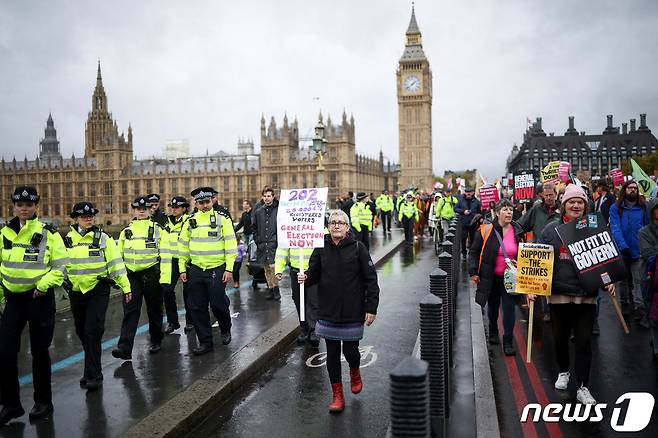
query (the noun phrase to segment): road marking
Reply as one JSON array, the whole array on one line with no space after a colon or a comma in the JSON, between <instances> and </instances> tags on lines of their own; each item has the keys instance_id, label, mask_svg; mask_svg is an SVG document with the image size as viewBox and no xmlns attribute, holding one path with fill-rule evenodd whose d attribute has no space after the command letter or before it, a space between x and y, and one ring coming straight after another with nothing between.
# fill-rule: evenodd
<instances>
[{"instance_id":1,"label":"road marking","mask_svg":"<svg viewBox=\"0 0 658 438\"><path fill-rule=\"evenodd\" d=\"M51 372L53 373L84 360L84 351L81 351L52 364L51 367ZM118 336L105 341L101 345L102 351L112 348L117 344L119 338ZM33 377L32 373L21 376L19 379L19 385L24 386L33 383ZM136 336L144 333L148 331L149 324L147 323L137 328ZM251 287L252 279L244 282L240 285L240 289L247 287ZM231 287L226 290L226 294L229 295L233 294L237 289ZM185 311L184 309L177 312L179 316L184 315ZM163 315L163 322L165 317Z\"/></svg>"},{"instance_id":2,"label":"road marking","mask_svg":"<svg viewBox=\"0 0 658 438\"><path fill-rule=\"evenodd\" d=\"M359 347L359 350L362 363L360 364L360 368L364 368L370 366L376 361L378 357L377 353L373 351L373 346L365 346L363 347ZM313 355L306 360L305 364L309 367L315 368L322 367L326 365L326 360L327 352L321 352ZM341 355L341 362L346 362L345 356ZM369 358L369 361L365 361L366 358Z\"/></svg>"}]
</instances>

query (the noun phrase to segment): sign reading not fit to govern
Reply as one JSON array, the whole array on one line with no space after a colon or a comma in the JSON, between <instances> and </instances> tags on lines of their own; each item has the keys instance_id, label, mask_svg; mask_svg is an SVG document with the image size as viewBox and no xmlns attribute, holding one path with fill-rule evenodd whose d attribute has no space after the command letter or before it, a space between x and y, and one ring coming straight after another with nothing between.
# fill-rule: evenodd
<instances>
[{"instance_id":1,"label":"sign reading not fit to govern","mask_svg":"<svg viewBox=\"0 0 658 438\"><path fill-rule=\"evenodd\" d=\"M328 188L303 188L299 189L281 190L277 218L277 230L278 247L285 248L316 248L324 246L324 218Z\"/></svg>"}]
</instances>

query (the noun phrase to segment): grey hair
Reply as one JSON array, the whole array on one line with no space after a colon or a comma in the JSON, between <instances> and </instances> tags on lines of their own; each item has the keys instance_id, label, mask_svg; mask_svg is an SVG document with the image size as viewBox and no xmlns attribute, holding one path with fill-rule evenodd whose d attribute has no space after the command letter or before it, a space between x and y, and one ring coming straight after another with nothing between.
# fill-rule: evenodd
<instances>
[{"instance_id":1,"label":"grey hair","mask_svg":"<svg viewBox=\"0 0 658 438\"><path fill-rule=\"evenodd\" d=\"M344 221L345 221L348 226L350 225L350 221L349 217L343 210L337 209L333 209L329 211L328 221L331 222L332 215L333 216L340 216L340 218Z\"/></svg>"},{"instance_id":2,"label":"grey hair","mask_svg":"<svg viewBox=\"0 0 658 438\"><path fill-rule=\"evenodd\" d=\"M543 191L549 189L547 190L552 190L557 193L557 190L555 184L551 183L547 183L543 185Z\"/></svg>"}]
</instances>

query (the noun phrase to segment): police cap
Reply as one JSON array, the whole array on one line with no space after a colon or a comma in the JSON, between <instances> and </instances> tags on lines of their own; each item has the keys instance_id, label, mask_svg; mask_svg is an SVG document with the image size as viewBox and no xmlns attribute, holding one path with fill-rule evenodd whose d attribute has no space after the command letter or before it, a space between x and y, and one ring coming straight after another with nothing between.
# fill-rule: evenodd
<instances>
[{"instance_id":1,"label":"police cap","mask_svg":"<svg viewBox=\"0 0 658 438\"><path fill-rule=\"evenodd\" d=\"M12 202L14 203L22 201L25 202L32 202L36 204L38 203L40 198L37 192L36 188L29 186L18 186L15 190L12 196Z\"/></svg>"},{"instance_id":2,"label":"police cap","mask_svg":"<svg viewBox=\"0 0 658 438\"><path fill-rule=\"evenodd\" d=\"M159 202L161 198L159 194L153 193L146 195L147 200L151 202L151 203L155 203Z\"/></svg>"},{"instance_id":3,"label":"police cap","mask_svg":"<svg viewBox=\"0 0 658 438\"><path fill-rule=\"evenodd\" d=\"M468 188L465 188L465 193L473 193L475 192L474 188L470 187L466 187Z\"/></svg>"},{"instance_id":4,"label":"police cap","mask_svg":"<svg viewBox=\"0 0 658 438\"><path fill-rule=\"evenodd\" d=\"M368 195L364 192L358 192L356 196L357 200L362 200L366 198L367 196Z\"/></svg>"},{"instance_id":5,"label":"police cap","mask_svg":"<svg viewBox=\"0 0 658 438\"><path fill-rule=\"evenodd\" d=\"M196 200L194 201L199 201L208 199L212 198L213 195L217 193L212 187L200 187L195 189L191 192L191 196Z\"/></svg>"},{"instance_id":6,"label":"police cap","mask_svg":"<svg viewBox=\"0 0 658 438\"><path fill-rule=\"evenodd\" d=\"M143 208L147 209L150 208L151 204L147 197L145 196L138 196L131 205L132 208L137 208L135 209Z\"/></svg>"},{"instance_id":7,"label":"police cap","mask_svg":"<svg viewBox=\"0 0 658 438\"><path fill-rule=\"evenodd\" d=\"M73 218L84 215L95 215L100 211L95 208L93 204L89 202L79 202L74 205L70 214L70 217Z\"/></svg>"},{"instance_id":8,"label":"police cap","mask_svg":"<svg viewBox=\"0 0 658 438\"><path fill-rule=\"evenodd\" d=\"M185 197L179 196L174 196L168 206L174 208L179 207L189 207L189 204Z\"/></svg>"}]
</instances>

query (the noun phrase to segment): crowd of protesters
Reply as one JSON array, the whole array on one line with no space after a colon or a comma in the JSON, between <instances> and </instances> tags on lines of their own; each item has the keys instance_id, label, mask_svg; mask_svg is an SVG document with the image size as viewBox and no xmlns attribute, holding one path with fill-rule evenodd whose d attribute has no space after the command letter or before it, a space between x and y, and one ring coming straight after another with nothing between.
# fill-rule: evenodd
<instances>
[{"instance_id":1,"label":"crowd of protesters","mask_svg":"<svg viewBox=\"0 0 658 438\"><path fill-rule=\"evenodd\" d=\"M558 374L554 385L557 390L566 390L571 377L569 352L571 342L574 347L576 395L578 402L591 405L597 401L587 387L593 358L591 345L592 337L600 334L598 317L601 300L607 295L619 302L623 318L635 321L640 330L651 330L651 347L654 358L658 361L658 199L643 195L637 182L631 179L616 188L605 178L594 183L593 191L583 184L544 184L536 187L536 198L522 203L514 200L512 192L500 191L501 200L488 208L487 214L481 214L482 207L471 189L466 189L455 209L463 226L464 252L468 248L468 266L472 281L476 286L476 302L486 308L489 320L488 339L491 345L499 344L498 314L502 303L503 351L507 356L515 354L512 338L516 306L523 306L526 301L506 292L502 277L506 268L505 259L515 262L519 242L536 242L552 246L555 254L552 278L552 293L550 297L527 296L528 305L533 305L536 299L544 322L551 324L552 340ZM556 230L561 224L581 220L589 214L596 216L600 222L608 226L625 267L625 279L598 289L589 289L583 283L571 258Z\"/></svg>"}]
</instances>

